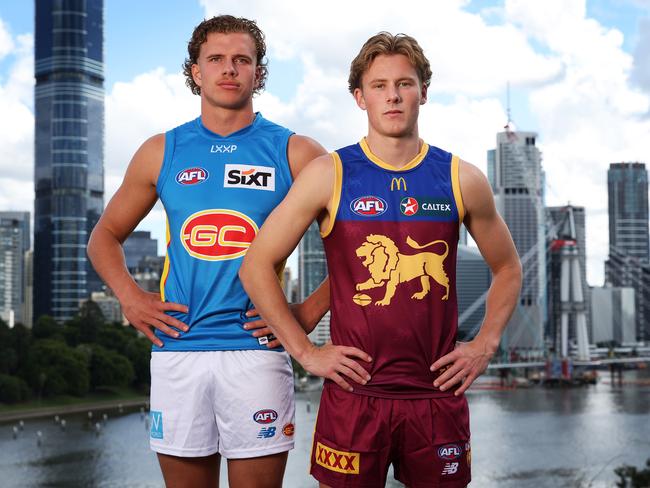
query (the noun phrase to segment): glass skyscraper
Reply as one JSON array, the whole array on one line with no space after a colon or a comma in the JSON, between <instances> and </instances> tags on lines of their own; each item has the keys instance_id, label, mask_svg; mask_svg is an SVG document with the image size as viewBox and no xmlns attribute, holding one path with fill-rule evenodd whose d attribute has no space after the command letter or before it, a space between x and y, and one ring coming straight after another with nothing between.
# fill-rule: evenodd
<instances>
[{"instance_id":1,"label":"glass skyscraper","mask_svg":"<svg viewBox=\"0 0 650 488\"><path fill-rule=\"evenodd\" d=\"M103 0L37 0L35 4L35 208L34 235L34 319L45 313L60 321L70 318L78 311L80 300L87 298L91 292L101 289L101 282L88 261L85 249L89 234L103 210L104 91L103 18Z\"/></svg>"}]
</instances>

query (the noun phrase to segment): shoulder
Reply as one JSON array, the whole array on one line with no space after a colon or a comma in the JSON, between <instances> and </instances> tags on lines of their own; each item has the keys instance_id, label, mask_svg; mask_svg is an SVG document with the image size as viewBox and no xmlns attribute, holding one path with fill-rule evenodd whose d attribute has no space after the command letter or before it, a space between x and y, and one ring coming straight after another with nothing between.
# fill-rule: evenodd
<instances>
[{"instance_id":1,"label":"shoulder","mask_svg":"<svg viewBox=\"0 0 650 488\"><path fill-rule=\"evenodd\" d=\"M476 166L459 158L459 178L462 197L467 213L471 214L477 211L483 211L488 210L494 207L494 199L490 185L484 173Z\"/></svg>"},{"instance_id":2,"label":"shoulder","mask_svg":"<svg viewBox=\"0 0 650 488\"><path fill-rule=\"evenodd\" d=\"M289 139L287 153L289 163L293 177L295 178L309 162L327 154L325 149L316 141L309 137L297 134L293 134Z\"/></svg>"},{"instance_id":3,"label":"shoulder","mask_svg":"<svg viewBox=\"0 0 650 488\"><path fill-rule=\"evenodd\" d=\"M161 133L153 136L144 141L135 153L127 171L135 176L143 178L155 184L157 180L163 160L165 147L165 134Z\"/></svg>"}]
</instances>

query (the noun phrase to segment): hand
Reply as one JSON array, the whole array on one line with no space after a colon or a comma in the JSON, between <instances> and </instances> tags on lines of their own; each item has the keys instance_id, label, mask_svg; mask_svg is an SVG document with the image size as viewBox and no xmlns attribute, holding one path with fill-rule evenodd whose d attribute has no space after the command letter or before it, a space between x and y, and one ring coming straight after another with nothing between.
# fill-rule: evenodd
<instances>
[{"instance_id":1,"label":"hand","mask_svg":"<svg viewBox=\"0 0 650 488\"><path fill-rule=\"evenodd\" d=\"M315 375L330 379L347 391L352 392L353 389L348 382L344 380L342 374L360 384L365 385L371 378L367 371L353 358L357 358L367 362L373 361L369 355L357 348L351 347L334 345L329 342L321 347L314 346L300 358L300 362L305 370Z\"/></svg>"},{"instance_id":2,"label":"hand","mask_svg":"<svg viewBox=\"0 0 650 488\"><path fill-rule=\"evenodd\" d=\"M256 329L252 335L257 338L273 334L273 332L263 319L247 322L243 327L247 330L251 330ZM290 304L289 307L298 322L308 335L314 329L307 330L308 326L304 324L305 320L302 315L302 303L297 303L293 304ZM266 346L271 349L281 346L280 342L277 338L268 342ZM246 316L250 318L259 316L259 313L254 308L246 312Z\"/></svg>"},{"instance_id":3,"label":"hand","mask_svg":"<svg viewBox=\"0 0 650 488\"><path fill-rule=\"evenodd\" d=\"M123 313L132 326L141 332L153 343L159 347L163 347L162 341L153 333L153 327L167 335L176 338L180 336L179 332L169 327L170 326L186 332L190 329L187 325L173 317L165 313L165 311L175 311L187 313L189 309L184 305L171 302L162 302L159 293L151 292L146 292L141 290L121 304Z\"/></svg>"},{"instance_id":4,"label":"hand","mask_svg":"<svg viewBox=\"0 0 650 488\"><path fill-rule=\"evenodd\" d=\"M457 396L465 392L478 376L480 376L486 369L495 352L489 348L487 344L475 338L472 342L457 342L454 350L448 354L438 359L431 367L431 372L444 368L442 373L433 383L434 387L439 387L442 392L452 387L458 383L462 384L455 390L454 395Z\"/></svg>"}]
</instances>

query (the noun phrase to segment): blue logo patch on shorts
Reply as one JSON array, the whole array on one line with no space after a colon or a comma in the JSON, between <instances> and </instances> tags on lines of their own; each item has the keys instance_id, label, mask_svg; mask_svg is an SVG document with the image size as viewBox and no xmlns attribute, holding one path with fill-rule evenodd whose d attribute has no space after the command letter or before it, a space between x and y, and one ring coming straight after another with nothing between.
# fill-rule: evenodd
<instances>
[{"instance_id":1,"label":"blue logo patch on shorts","mask_svg":"<svg viewBox=\"0 0 650 488\"><path fill-rule=\"evenodd\" d=\"M163 427L162 412L158 411L151 411L150 414L151 423L150 438L163 439Z\"/></svg>"},{"instance_id":2,"label":"blue logo patch on shorts","mask_svg":"<svg viewBox=\"0 0 650 488\"><path fill-rule=\"evenodd\" d=\"M276 427L263 427L258 434L257 438L262 440L262 438L266 439L270 438L274 436L276 432Z\"/></svg>"}]
</instances>

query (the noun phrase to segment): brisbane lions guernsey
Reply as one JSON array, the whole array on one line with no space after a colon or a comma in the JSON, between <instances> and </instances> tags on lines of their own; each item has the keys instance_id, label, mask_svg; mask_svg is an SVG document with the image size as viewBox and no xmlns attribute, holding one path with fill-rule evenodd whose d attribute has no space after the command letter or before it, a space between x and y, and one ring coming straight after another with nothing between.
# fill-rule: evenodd
<instances>
[{"instance_id":1,"label":"brisbane lions guernsey","mask_svg":"<svg viewBox=\"0 0 650 488\"><path fill-rule=\"evenodd\" d=\"M359 347L373 358L368 370L372 378L366 386L354 385L355 393L386 398L422 398L453 395L433 387L436 374L429 370L431 364L454 349L457 334L456 257L459 229L464 214L459 185L459 161L457 157L425 143L415 158L398 171L372 154L365 140L334 152L335 182L333 205L335 218L322 233L330 277L331 297L331 337L334 344Z\"/></svg>"},{"instance_id":2,"label":"brisbane lions guernsey","mask_svg":"<svg viewBox=\"0 0 650 488\"><path fill-rule=\"evenodd\" d=\"M164 158L157 184L157 191L167 215L167 254L160 286L162 300L188 305L189 313L169 312L173 316L186 323L191 329L176 339L156 331L164 346L153 350L176 351L268 349L242 327L247 320L245 313L252 305L237 276L243 257L265 219L288 192L292 179L287 157L287 146L291 131L264 119L258 112L252 124L226 137L211 132L202 123L200 117L166 133Z\"/></svg>"}]
</instances>

